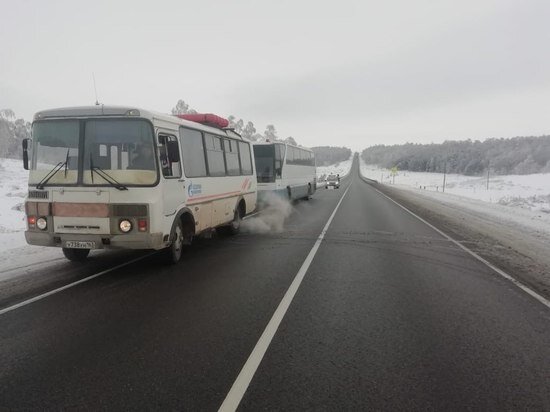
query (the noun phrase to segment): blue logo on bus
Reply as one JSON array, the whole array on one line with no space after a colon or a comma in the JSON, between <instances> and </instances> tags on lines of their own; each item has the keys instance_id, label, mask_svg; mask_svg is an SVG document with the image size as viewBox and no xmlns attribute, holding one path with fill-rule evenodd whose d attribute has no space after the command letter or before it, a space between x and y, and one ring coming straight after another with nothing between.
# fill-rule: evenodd
<instances>
[{"instance_id":1,"label":"blue logo on bus","mask_svg":"<svg viewBox=\"0 0 550 412\"><path fill-rule=\"evenodd\" d=\"M200 184L192 184L192 182L189 182L188 189L188 195L191 197L202 193L202 185Z\"/></svg>"}]
</instances>

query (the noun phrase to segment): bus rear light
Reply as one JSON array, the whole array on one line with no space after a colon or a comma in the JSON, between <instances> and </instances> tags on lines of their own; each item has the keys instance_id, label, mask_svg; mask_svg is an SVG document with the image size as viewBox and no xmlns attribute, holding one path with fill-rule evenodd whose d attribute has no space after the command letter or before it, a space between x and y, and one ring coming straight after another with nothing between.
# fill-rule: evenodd
<instances>
[{"instance_id":1,"label":"bus rear light","mask_svg":"<svg viewBox=\"0 0 550 412\"><path fill-rule=\"evenodd\" d=\"M141 232L145 232L147 231L148 225L147 219L138 219L138 231Z\"/></svg>"},{"instance_id":2,"label":"bus rear light","mask_svg":"<svg viewBox=\"0 0 550 412\"><path fill-rule=\"evenodd\" d=\"M27 219L28 224L29 228L35 228L36 226L36 220L37 220L36 216L28 216Z\"/></svg>"}]
</instances>

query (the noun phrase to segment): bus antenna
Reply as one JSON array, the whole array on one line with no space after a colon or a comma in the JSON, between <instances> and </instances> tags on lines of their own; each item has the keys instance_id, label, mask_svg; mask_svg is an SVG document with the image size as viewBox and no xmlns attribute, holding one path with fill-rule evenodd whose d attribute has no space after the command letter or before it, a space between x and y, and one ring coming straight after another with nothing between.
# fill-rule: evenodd
<instances>
[{"instance_id":1,"label":"bus antenna","mask_svg":"<svg viewBox=\"0 0 550 412\"><path fill-rule=\"evenodd\" d=\"M101 105L100 104L98 100L97 89L96 84L95 75L92 71L92 75L94 87L96 102L95 100L95 105L97 106Z\"/></svg>"}]
</instances>

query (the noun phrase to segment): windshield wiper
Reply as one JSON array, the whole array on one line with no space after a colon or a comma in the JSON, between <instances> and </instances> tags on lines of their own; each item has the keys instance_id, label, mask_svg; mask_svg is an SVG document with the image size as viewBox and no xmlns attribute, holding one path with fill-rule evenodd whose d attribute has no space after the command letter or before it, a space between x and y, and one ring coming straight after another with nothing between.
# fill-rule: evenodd
<instances>
[{"instance_id":1,"label":"windshield wiper","mask_svg":"<svg viewBox=\"0 0 550 412\"><path fill-rule=\"evenodd\" d=\"M67 149L66 157L64 165L64 177L66 180L68 167L69 155L69 150L71 149Z\"/></svg>"},{"instance_id":2,"label":"windshield wiper","mask_svg":"<svg viewBox=\"0 0 550 412\"><path fill-rule=\"evenodd\" d=\"M90 153L90 171L92 184L94 184L93 174L96 173L111 185L119 190L128 190L128 188L124 185L119 182L102 169L99 167L93 165L92 156Z\"/></svg>"},{"instance_id":3,"label":"windshield wiper","mask_svg":"<svg viewBox=\"0 0 550 412\"><path fill-rule=\"evenodd\" d=\"M55 165L37 185L36 187L41 190L44 189L44 185L60 170L65 166L65 179L67 174L67 170L68 158L69 151L68 149L65 162L60 162Z\"/></svg>"}]
</instances>

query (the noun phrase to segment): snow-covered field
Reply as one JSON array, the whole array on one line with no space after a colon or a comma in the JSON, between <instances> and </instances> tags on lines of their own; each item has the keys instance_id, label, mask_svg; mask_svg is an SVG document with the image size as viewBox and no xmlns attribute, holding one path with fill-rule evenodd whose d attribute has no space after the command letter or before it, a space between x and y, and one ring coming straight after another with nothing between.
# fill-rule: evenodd
<instances>
[{"instance_id":1,"label":"snow-covered field","mask_svg":"<svg viewBox=\"0 0 550 412\"><path fill-rule=\"evenodd\" d=\"M38 264L43 265L49 262L64 259L60 249L27 245L24 236L26 225L24 211L24 201L27 191L27 184L28 172L24 170L21 160L7 159L0 158L0 280L10 276L10 271L15 268L28 267Z\"/></svg>"},{"instance_id":2,"label":"snow-covered field","mask_svg":"<svg viewBox=\"0 0 550 412\"><path fill-rule=\"evenodd\" d=\"M332 165L326 166L319 166L315 169L317 169L317 176L319 180L323 176L327 176L330 174L338 174L342 177L346 176L350 172L353 160L353 154L349 159Z\"/></svg>"},{"instance_id":3,"label":"snow-covered field","mask_svg":"<svg viewBox=\"0 0 550 412\"><path fill-rule=\"evenodd\" d=\"M476 177L454 174L446 174L445 195L449 194L471 199L475 199L492 203L546 213L550 214L550 174L513 175L501 176L489 176L489 190L487 190L487 176ZM390 170L371 165L367 165L361 160L361 172L363 176L387 184L394 184L398 187L412 188L428 192L443 192L443 181L444 177L442 173L430 173L399 171L394 178Z\"/></svg>"},{"instance_id":4,"label":"snow-covered field","mask_svg":"<svg viewBox=\"0 0 550 412\"><path fill-rule=\"evenodd\" d=\"M28 172L23 169L22 161L11 159L0 159L0 251L4 251L18 247L26 244L23 233L25 229L24 201L27 191L27 184Z\"/></svg>"}]
</instances>

